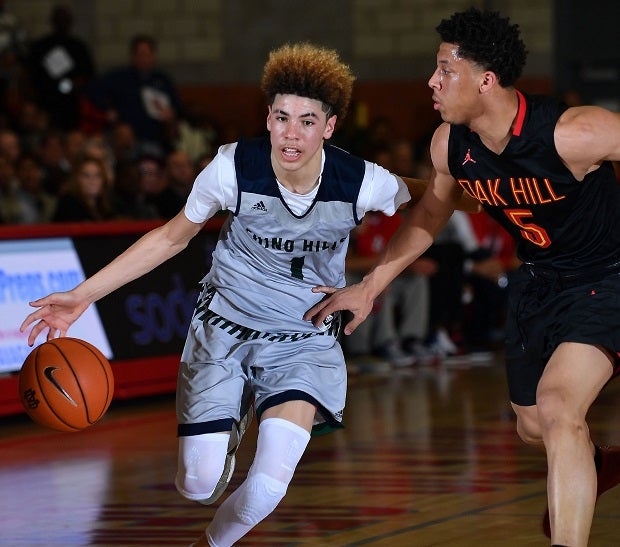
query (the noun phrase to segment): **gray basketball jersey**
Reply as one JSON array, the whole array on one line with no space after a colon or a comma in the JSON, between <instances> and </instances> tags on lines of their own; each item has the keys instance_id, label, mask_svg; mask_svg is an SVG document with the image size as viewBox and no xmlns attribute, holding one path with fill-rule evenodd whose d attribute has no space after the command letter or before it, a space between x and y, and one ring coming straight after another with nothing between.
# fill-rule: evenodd
<instances>
[{"instance_id":1,"label":"gray basketball jersey","mask_svg":"<svg viewBox=\"0 0 620 547\"><path fill-rule=\"evenodd\" d=\"M313 202L303 215L293 213L282 198L271 164L269 137L238 141L235 152L234 165L237 188L237 203L222 229L213 257L213 267L203 280L215 288L216 292L209 307L214 312L241 325L268 332L318 332L315 326L303 320L304 313L324 296L311 291L316 285L345 286L344 267L350 232L360 221L357 211L358 195L369 164L333 146L324 146L325 159L320 185ZM394 176L385 171L385 176L378 177L376 193L382 193L381 184L385 184L384 190L393 194L392 207L401 188L394 184Z\"/></svg>"}]
</instances>

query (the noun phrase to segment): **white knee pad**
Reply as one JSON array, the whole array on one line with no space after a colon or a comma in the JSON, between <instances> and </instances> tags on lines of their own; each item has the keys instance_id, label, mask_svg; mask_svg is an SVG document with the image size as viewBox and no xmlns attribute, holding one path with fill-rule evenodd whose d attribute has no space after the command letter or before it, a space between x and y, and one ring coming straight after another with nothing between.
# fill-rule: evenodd
<instances>
[{"instance_id":1,"label":"white knee pad","mask_svg":"<svg viewBox=\"0 0 620 547\"><path fill-rule=\"evenodd\" d=\"M256 455L245 482L240 488L239 495L235 502L234 509L239 519L248 526L254 526L272 512L286 493L288 485L292 477L296 467L310 439L310 434L304 429L289 421L277 418L267 418L260 423Z\"/></svg>"},{"instance_id":2,"label":"white knee pad","mask_svg":"<svg viewBox=\"0 0 620 547\"><path fill-rule=\"evenodd\" d=\"M185 498L195 501L207 499L211 496L223 472L230 434L226 433L210 433L201 435L184 437L179 437L178 469L175 481L176 488Z\"/></svg>"},{"instance_id":3,"label":"white knee pad","mask_svg":"<svg viewBox=\"0 0 620 547\"><path fill-rule=\"evenodd\" d=\"M277 506L286 493L288 485L287 483L274 479L265 474L259 473L248 478L244 489L235 504L235 512L240 520L246 525L253 526L257 524L269 515Z\"/></svg>"}]
</instances>

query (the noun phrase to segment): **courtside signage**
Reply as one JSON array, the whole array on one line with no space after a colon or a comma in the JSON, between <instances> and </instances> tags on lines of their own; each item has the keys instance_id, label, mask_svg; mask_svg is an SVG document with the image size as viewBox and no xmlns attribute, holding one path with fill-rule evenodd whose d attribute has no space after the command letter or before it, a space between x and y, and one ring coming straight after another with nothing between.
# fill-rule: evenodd
<instances>
[{"instance_id":1,"label":"courtside signage","mask_svg":"<svg viewBox=\"0 0 620 547\"><path fill-rule=\"evenodd\" d=\"M44 239L0 241L0 374L18 371L26 357L32 349L27 343L27 333L20 333L19 327L24 318L35 309L29 306L29 302L53 292L69 290L86 278L71 238L48 238ZM92 304L71 328L69 335L92 343L109 359L113 357L109 343L96 307ZM46 339L42 333L36 340L35 347Z\"/></svg>"}]
</instances>

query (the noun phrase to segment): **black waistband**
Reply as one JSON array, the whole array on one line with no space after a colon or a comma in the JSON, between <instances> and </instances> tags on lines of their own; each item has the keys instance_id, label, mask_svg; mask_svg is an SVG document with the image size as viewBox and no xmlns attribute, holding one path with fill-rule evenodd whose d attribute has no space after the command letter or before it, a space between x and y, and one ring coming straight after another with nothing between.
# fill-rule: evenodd
<instances>
[{"instance_id":1,"label":"black waistband","mask_svg":"<svg viewBox=\"0 0 620 547\"><path fill-rule=\"evenodd\" d=\"M586 270L574 271L561 271L550 268L542 267L528 263L523 263L522 267L531 277L558 283L563 286L572 286L601 280L608 276L620 272L620 261L614 263Z\"/></svg>"}]
</instances>

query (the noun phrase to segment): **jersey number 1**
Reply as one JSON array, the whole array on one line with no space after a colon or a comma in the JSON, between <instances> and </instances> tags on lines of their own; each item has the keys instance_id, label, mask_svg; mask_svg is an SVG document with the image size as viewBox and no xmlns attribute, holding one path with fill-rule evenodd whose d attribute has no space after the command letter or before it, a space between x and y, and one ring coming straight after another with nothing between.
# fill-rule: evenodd
<instances>
[{"instance_id":1,"label":"jersey number 1","mask_svg":"<svg viewBox=\"0 0 620 547\"><path fill-rule=\"evenodd\" d=\"M304 279L302 270L304 265L305 255L300 257L295 257L291 259L291 276L298 279L302 280Z\"/></svg>"}]
</instances>

